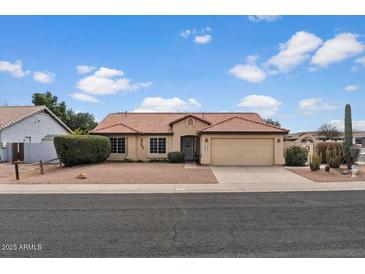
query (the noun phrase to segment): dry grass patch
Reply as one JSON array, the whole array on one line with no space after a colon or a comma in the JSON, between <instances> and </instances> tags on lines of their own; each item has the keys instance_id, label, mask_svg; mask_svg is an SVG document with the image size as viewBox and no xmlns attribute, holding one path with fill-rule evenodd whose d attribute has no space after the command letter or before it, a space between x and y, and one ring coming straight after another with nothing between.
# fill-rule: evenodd
<instances>
[{"instance_id":1,"label":"dry grass patch","mask_svg":"<svg viewBox=\"0 0 365 274\"><path fill-rule=\"evenodd\" d=\"M45 175L36 174L25 178L21 176L20 181L10 180L5 183L36 184L212 184L217 183L215 176L209 167L202 167L190 169L184 168L184 164L158 163L119 163L108 162L104 163L62 168L59 167L47 170ZM86 174L87 179L77 179L76 177L81 174Z\"/></svg>"}]
</instances>

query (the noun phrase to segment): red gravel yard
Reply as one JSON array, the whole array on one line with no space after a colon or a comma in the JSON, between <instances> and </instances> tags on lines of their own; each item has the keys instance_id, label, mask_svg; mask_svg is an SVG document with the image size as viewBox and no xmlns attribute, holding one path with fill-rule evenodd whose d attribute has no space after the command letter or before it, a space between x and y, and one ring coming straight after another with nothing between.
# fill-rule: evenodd
<instances>
[{"instance_id":1,"label":"red gravel yard","mask_svg":"<svg viewBox=\"0 0 365 274\"><path fill-rule=\"evenodd\" d=\"M330 168L330 172L326 172L322 166L321 169L317 171L311 171L309 167L307 168L293 168L287 169L297 174L316 182L343 182L360 181L364 181L365 184L365 166L359 166L359 173L356 178L352 178L351 173L346 175L341 174L341 170L345 169L345 167L344 167L340 169L336 169Z\"/></svg>"},{"instance_id":2,"label":"red gravel yard","mask_svg":"<svg viewBox=\"0 0 365 274\"><path fill-rule=\"evenodd\" d=\"M118 163L109 162L97 164L62 168L58 166L47 169L44 175L36 174L29 176L24 176L20 175L20 180L17 182L12 174L7 181L2 180L2 183L40 184L212 184L217 183L215 176L209 167L185 168L184 164L158 163ZM74 178L81 174L86 175L86 179L80 179Z\"/></svg>"}]
</instances>

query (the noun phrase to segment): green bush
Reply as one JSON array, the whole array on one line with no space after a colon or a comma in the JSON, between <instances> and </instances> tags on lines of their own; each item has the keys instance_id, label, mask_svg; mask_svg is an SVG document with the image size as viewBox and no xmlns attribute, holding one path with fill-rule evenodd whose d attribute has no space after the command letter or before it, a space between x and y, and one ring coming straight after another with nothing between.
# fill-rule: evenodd
<instances>
[{"instance_id":1,"label":"green bush","mask_svg":"<svg viewBox=\"0 0 365 274\"><path fill-rule=\"evenodd\" d=\"M308 159L308 151L303 147L294 145L286 149L285 156L285 165L288 166L304 166Z\"/></svg>"},{"instance_id":2,"label":"green bush","mask_svg":"<svg viewBox=\"0 0 365 274\"><path fill-rule=\"evenodd\" d=\"M103 136L91 135L61 135L59 136L55 136L54 141L54 145L58 156L61 162L66 166L72 166L105 161L109 157L111 150L111 144L109 138Z\"/></svg>"},{"instance_id":3,"label":"green bush","mask_svg":"<svg viewBox=\"0 0 365 274\"><path fill-rule=\"evenodd\" d=\"M185 154L182 152L181 152L175 151L177 152L172 152L168 153L168 161L171 163L181 163L185 161Z\"/></svg>"},{"instance_id":4,"label":"green bush","mask_svg":"<svg viewBox=\"0 0 365 274\"><path fill-rule=\"evenodd\" d=\"M317 142L316 148L318 152L318 153L322 155L322 161L323 163L327 162L326 156L326 152L328 148L332 153L332 150L337 149L337 150L341 149L342 152L343 150L343 144L340 142L319 142L318 144ZM343 158L343 155L342 156Z\"/></svg>"},{"instance_id":5,"label":"green bush","mask_svg":"<svg viewBox=\"0 0 365 274\"><path fill-rule=\"evenodd\" d=\"M318 154L318 152L314 152L311 156L311 157L309 161L310 168L312 171L316 171L320 169L321 162L322 156L321 154Z\"/></svg>"},{"instance_id":6,"label":"green bush","mask_svg":"<svg viewBox=\"0 0 365 274\"><path fill-rule=\"evenodd\" d=\"M341 147L337 147L339 148L327 149L326 152L326 163L332 168L339 168L341 164L343 161L343 151Z\"/></svg>"}]
</instances>

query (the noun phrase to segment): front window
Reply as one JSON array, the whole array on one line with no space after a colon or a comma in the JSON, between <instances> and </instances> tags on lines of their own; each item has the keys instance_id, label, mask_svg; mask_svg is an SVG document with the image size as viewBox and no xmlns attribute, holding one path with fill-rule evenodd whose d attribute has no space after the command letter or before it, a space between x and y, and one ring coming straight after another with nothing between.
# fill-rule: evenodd
<instances>
[{"instance_id":1,"label":"front window","mask_svg":"<svg viewBox=\"0 0 365 274\"><path fill-rule=\"evenodd\" d=\"M118 153L122 154L125 153L125 138L110 138L111 144L111 153Z\"/></svg>"},{"instance_id":2,"label":"front window","mask_svg":"<svg viewBox=\"0 0 365 274\"><path fill-rule=\"evenodd\" d=\"M162 137L158 138L150 138L150 153L153 154L165 154L166 152L166 139L165 137Z\"/></svg>"}]
</instances>

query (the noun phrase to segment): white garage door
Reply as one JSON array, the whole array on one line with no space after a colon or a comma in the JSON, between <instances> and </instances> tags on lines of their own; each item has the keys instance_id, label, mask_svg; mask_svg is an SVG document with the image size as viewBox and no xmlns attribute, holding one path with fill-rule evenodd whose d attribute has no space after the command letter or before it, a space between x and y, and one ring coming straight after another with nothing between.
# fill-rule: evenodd
<instances>
[{"instance_id":1,"label":"white garage door","mask_svg":"<svg viewBox=\"0 0 365 274\"><path fill-rule=\"evenodd\" d=\"M215 165L273 165L274 161L274 153L273 149L274 145L274 139L266 138L268 139L249 139L239 138L235 139L231 138L221 138L217 139L212 139L212 164Z\"/></svg>"}]
</instances>

